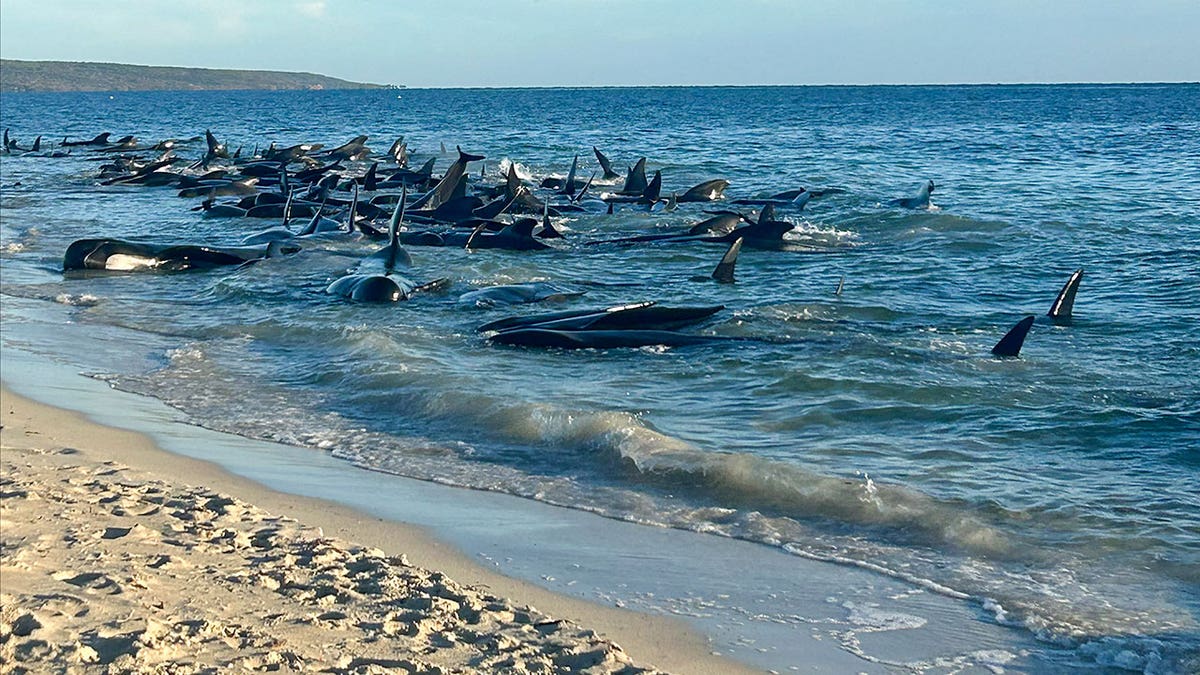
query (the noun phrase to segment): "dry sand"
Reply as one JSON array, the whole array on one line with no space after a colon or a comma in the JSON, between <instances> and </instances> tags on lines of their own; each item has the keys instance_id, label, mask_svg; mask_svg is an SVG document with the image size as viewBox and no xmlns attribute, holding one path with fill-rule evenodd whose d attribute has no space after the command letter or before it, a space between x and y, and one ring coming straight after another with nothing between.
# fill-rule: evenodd
<instances>
[{"instance_id":1,"label":"dry sand","mask_svg":"<svg viewBox=\"0 0 1200 675\"><path fill-rule=\"evenodd\" d=\"M678 622L570 599L491 572L416 529L375 519L337 505L275 492L206 463L166 453L144 436L97 425L75 414L24 399L5 389L0 404L3 427L0 436L0 672L155 672L172 673L277 671L458 673L636 673L640 672L719 673L756 672L712 655L706 641Z\"/></svg>"}]
</instances>

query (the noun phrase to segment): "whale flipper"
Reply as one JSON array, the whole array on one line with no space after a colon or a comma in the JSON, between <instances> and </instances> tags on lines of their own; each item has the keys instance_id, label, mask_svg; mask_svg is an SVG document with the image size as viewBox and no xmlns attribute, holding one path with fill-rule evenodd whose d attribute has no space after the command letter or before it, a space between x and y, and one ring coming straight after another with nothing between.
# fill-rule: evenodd
<instances>
[{"instance_id":1,"label":"whale flipper","mask_svg":"<svg viewBox=\"0 0 1200 675\"><path fill-rule=\"evenodd\" d=\"M735 283L734 271L738 256L742 246L743 239L739 237L729 247L711 276L715 280L719 283Z\"/></svg>"},{"instance_id":2,"label":"whale flipper","mask_svg":"<svg viewBox=\"0 0 1200 675\"><path fill-rule=\"evenodd\" d=\"M1071 321L1073 305L1083 274L1083 268L1074 272L1060 291L1047 314L1056 325L1068 325Z\"/></svg>"},{"instance_id":3,"label":"whale flipper","mask_svg":"<svg viewBox=\"0 0 1200 675\"><path fill-rule=\"evenodd\" d=\"M1030 315L1018 322L991 350L994 355L1000 357L1017 357L1022 347L1028 333L1034 322L1035 317Z\"/></svg>"}]
</instances>

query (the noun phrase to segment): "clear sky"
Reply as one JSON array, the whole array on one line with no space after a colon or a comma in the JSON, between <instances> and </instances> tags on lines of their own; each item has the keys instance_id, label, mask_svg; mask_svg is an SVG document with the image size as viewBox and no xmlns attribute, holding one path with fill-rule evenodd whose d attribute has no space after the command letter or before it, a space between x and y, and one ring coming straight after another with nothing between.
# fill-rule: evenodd
<instances>
[{"instance_id":1,"label":"clear sky","mask_svg":"<svg viewBox=\"0 0 1200 675\"><path fill-rule=\"evenodd\" d=\"M0 0L0 56L17 59L87 61L313 72L352 80L415 86L560 86L565 85L1075 82L1200 81L1200 0L287 0Z\"/></svg>"}]
</instances>

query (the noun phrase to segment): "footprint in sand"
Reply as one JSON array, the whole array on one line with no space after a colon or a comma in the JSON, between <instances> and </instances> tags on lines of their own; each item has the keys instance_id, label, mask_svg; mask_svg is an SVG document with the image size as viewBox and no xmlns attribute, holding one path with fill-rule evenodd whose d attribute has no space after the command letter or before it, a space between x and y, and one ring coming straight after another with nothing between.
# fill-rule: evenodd
<instances>
[{"instance_id":1,"label":"footprint in sand","mask_svg":"<svg viewBox=\"0 0 1200 675\"><path fill-rule=\"evenodd\" d=\"M116 581L104 574L95 572L79 573L72 571L61 571L50 575L56 580L61 581L88 591L113 595L123 593L122 588Z\"/></svg>"}]
</instances>

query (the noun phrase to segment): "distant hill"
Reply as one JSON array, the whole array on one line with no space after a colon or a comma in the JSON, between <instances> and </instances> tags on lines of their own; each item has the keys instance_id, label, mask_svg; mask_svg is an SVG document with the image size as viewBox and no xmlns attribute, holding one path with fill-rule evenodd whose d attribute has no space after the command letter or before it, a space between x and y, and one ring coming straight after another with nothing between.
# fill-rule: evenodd
<instances>
[{"instance_id":1,"label":"distant hill","mask_svg":"<svg viewBox=\"0 0 1200 675\"><path fill-rule=\"evenodd\" d=\"M0 61L0 92L59 91L133 91L178 90L298 90L387 88L383 85L352 82L310 73L196 68L148 66L106 63L46 61L28 61L4 59Z\"/></svg>"}]
</instances>

